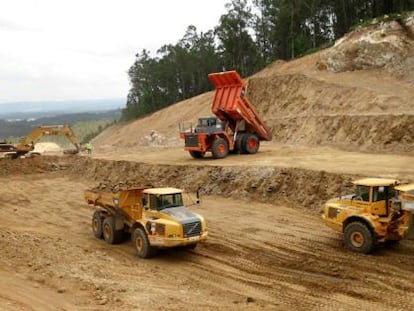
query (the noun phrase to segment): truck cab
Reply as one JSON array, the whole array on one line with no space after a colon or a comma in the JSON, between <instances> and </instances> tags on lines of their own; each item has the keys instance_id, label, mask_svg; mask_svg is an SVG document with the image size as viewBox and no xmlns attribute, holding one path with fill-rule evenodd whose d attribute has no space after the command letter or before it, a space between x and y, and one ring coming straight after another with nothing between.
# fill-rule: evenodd
<instances>
[{"instance_id":1,"label":"truck cab","mask_svg":"<svg viewBox=\"0 0 414 311\"><path fill-rule=\"evenodd\" d=\"M398 187L399 181L394 179L372 178L364 178L353 182L355 186L355 191L353 194L344 196L330 200L325 204L322 217L326 225L336 231L343 233L345 246L353 251L364 253L369 253L375 245L380 243L401 240L407 232L411 214L397 206L400 201Z\"/></svg>"},{"instance_id":2,"label":"truck cab","mask_svg":"<svg viewBox=\"0 0 414 311\"><path fill-rule=\"evenodd\" d=\"M195 130L196 133L210 133L222 132L225 127L225 125L221 120L216 117L202 117L204 118L199 118Z\"/></svg>"},{"instance_id":3,"label":"truck cab","mask_svg":"<svg viewBox=\"0 0 414 311\"><path fill-rule=\"evenodd\" d=\"M1 143L0 141L0 158L16 158L17 156L17 151L16 147L12 144L7 143L6 141L2 141Z\"/></svg>"},{"instance_id":4,"label":"truck cab","mask_svg":"<svg viewBox=\"0 0 414 311\"><path fill-rule=\"evenodd\" d=\"M144 196L142 200L144 209L141 223L146 229L150 245L161 247L170 247L184 245L189 245L194 246L197 242L205 239L207 235L205 222L204 218L188 209L184 204L181 189L171 188L150 188L143 191Z\"/></svg>"}]
</instances>

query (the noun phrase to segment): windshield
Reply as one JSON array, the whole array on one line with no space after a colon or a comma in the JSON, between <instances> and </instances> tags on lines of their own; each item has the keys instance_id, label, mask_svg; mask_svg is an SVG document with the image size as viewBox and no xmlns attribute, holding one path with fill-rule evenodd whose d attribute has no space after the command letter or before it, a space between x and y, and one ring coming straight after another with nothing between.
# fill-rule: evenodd
<instances>
[{"instance_id":1,"label":"windshield","mask_svg":"<svg viewBox=\"0 0 414 311\"><path fill-rule=\"evenodd\" d=\"M181 193L176 193L174 194L155 195L151 195L151 209L157 210L161 210L167 208L182 206L183 204L182 197Z\"/></svg>"},{"instance_id":2,"label":"windshield","mask_svg":"<svg viewBox=\"0 0 414 311\"><path fill-rule=\"evenodd\" d=\"M356 193L354 197L357 201L358 200L369 202L369 193L370 187L366 186L358 185L356 189Z\"/></svg>"}]
</instances>

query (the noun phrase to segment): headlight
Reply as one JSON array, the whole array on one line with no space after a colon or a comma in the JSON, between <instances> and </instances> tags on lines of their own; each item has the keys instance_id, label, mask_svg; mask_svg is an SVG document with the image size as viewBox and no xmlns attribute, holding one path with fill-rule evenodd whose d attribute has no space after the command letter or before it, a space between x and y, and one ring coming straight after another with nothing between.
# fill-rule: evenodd
<instances>
[{"instance_id":1,"label":"headlight","mask_svg":"<svg viewBox=\"0 0 414 311\"><path fill-rule=\"evenodd\" d=\"M165 235L165 224L156 223L152 223L151 227L151 231L153 234L157 233L159 235Z\"/></svg>"}]
</instances>

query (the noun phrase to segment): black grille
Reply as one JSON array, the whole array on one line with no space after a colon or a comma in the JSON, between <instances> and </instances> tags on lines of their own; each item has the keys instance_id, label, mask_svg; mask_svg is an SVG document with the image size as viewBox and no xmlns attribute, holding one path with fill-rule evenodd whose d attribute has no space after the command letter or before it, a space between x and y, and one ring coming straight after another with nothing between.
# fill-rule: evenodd
<instances>
[{"instance_id":1,"label":"black grille","mask_svg":"<svg viewBox=\"0 0 414 311\"><path fill-rule=\"evenodd\" d=\"M188 224L183 224L184 233L184 237L186 237L199 236L201 232L201 222L199 221L195 221L197 222L186 223Z\"/></svg>"},{"instance_id":2,"label":"black grille","mask_svg":"<svg viewBox=\"0 0 414 311\"><path fill-rule=\"evenodd\" d=\"M199 144L198 139L198 135L186 135L185 138L185 146L188 147L198 147Z\"/></svg>"}]
</instances>

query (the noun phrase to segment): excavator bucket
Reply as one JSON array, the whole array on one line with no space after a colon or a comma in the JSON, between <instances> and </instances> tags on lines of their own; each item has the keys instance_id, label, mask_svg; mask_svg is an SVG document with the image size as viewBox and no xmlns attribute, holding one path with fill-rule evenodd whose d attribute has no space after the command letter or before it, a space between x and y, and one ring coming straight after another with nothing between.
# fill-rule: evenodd
<instances>
[{"instance_id":1,"label":"excavator bucket","mask_svg":"<svg viewBox=\"0 0 414 311\"><path fill-rule=\"evenodd\" d=\"M212 107L212 111L217 117L223 121L229 120L229 119L237 121L245 121L247 126L262 140L270 141L272 138L271 132L259 115L255 108L248 99L246 95L245 83L236 71L226 71L228 72L213 73L208 75L210 81L215 85L216 89Z\"/></svg>"}]
</instances>

